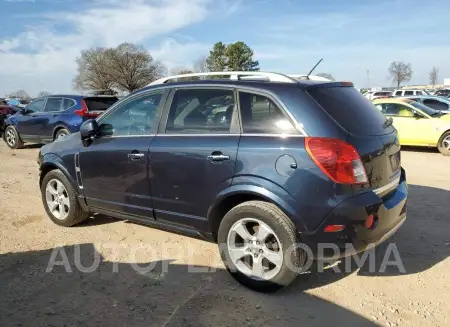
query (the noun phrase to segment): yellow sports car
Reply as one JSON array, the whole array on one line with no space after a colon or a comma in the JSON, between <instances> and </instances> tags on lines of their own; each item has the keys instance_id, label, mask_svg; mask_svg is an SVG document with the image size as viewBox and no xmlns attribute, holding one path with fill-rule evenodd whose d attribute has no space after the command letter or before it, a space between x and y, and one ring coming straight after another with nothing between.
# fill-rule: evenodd
<instances>
[{"instance_id":1,"label":"yellow sports car","mask_svg":"<svg viewBox=\"0 0 450 327\"><path fill-rule=\"evenodd\" d=\"M392 118L394 127L398 130L400 143L402 145L437 147L443 155L450 156L450 114L438 111L428 107L418 102L409 99L399 98L389 98L385 99L376 99L372 103L387 116Z\"/></svg>"}]
</instances>

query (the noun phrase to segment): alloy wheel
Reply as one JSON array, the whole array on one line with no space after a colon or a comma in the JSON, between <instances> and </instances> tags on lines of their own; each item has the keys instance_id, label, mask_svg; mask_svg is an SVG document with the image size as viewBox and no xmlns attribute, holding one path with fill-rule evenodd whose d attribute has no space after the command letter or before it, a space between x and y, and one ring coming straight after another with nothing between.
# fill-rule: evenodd
<instances>
[{"instance_id":1,"label":"alloy wheel","mask_svg":"<svg viewBox=\"0 0 450 327\"><path fill-rule=\"evenodd\" d=\"M240 272L255 280L270 280L276 276L281 270L283 262L283 253L281 244L278 237L272 228L267 224L258 219L252 218L243 218L236 222L229 231L227 239L228 254L234 265Z\"/></svg>"},{"instance_id":2,"label":"alloy wheel","mask_svg":"<svg viewBox=\"0 0 450 327\"><path fill-rule=\"evenodd\" d=\"M449 135L443 139L442 144L445 149L450 150L450 135Z\"/></svg>"},{"instance_id":3,"label":"alloy wheel","mask_svg":"<svg viewBox=\"0 0 450 327\"><path fill-rule=\"evenodd\" d=\"M46 190L46 202L50 212L56 219L63 220L68 216L70 208L70 201L68 193L63 183L56 179L52 179L47 183Z\"/></svg>"},{"instance_id":4,"label":"alloy wheel","mask_svg":"<svg viewBox=\"0 0 450 327\"><path fill-rule=\"evenodd\" d=\"M5 137L7 143L10 147L14 147L16 143L16 136L14 132L11 128L8 128L5 134L6 134Z\"/></svg>"}]
</instances>

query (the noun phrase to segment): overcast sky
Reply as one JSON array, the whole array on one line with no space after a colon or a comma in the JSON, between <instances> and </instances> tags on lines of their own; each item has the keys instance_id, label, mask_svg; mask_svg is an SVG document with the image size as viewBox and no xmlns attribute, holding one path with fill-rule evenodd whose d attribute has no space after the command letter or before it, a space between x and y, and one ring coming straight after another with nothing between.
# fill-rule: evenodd
<instances>
[{"instance_id":1,"label":"overcast sky","mask_svg":"<svg viewBox=\"0 0 450 327\"><path fill-rule=\"evenodd\" d=\"M245 41L253 50L262 70L296 74L306 73L322 56L325 60L316 71L331 73L336 79L352 81L359 87L367 86L369 73L371 86L391 86L387 68L392 60L411 62L414 74L410 84L428 83L430 71L433 65L440 67L439 82L450 75L450 54L449 27L450 1L438 0L423 1L411 0L384 1L328 0L314 1L290 0L65 0L0 0L1 25L0 34L0 96L19 89L24 89L32 96L43 90L55 93L72 92L72 80L76 71L75 59L81 50L94 46L115 46L123 42L131 42L144 45L156 59L164 62L168 67L183 66L189 67L196 58L206 54L215 42Z\"/></svg>"}]
</instances>

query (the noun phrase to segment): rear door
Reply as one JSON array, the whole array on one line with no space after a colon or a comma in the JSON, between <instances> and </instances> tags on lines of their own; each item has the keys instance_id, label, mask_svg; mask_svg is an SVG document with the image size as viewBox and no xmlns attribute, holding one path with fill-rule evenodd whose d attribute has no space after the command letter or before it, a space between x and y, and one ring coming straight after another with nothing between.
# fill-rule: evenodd
<instances>
[{"instance_id":1,"label":"rear door","mask_svg":"<svg viewBox=\"0 0 450 327\"><path fill-rule=\"evenodd\" d=\"M53 132L57 122L60 120L60 115L62 114L63 106L63 97L48 97L44 110L44 113L41 114L41 121L40 119L41 129L40 134L42 138L50 141L53 140Z\"/></svg>"},{"instance_id":2,"label":"rear door","mask_svg":"<svg viewBox=\"0 0 450 327\"><path fill-rule=\"evenodd\" d=\"M365 166L369 181L372 188L375 189L388 184L393 180L399 178L400 168L400 146L397 133L394 127L390 125L383 113L370 102L359 94L357 90L352 87L344 86L321 86L311 88L308 92L336 122L349 132L348 142L354 146L358 151Z\"/></svg>"},{"instance_id":3,"label":"rear door","mask_svg":"<svg viewBox=\"0 0 450 327\"><path fill-rule=\"evenodd\" d=\"M193 227L199 229L204 229L208 210L218 193L231 185L236 162L236 156L240 135L235 111L236 105L235 89L226 87L205 87L178 88L172 91L170 106L163 119L158 133L151 143L150 150L150 175L155 215L157 220ZM221 99L220 103L227 103L228 107L218 110L214 103Z\"/></svg>"},{"instance_id":4,"label":"rear door","mask_svg":"<svg viewBox=\"0 0 450 327\"><path fill-rule=\"evenodd\" d=\"M124 214L150 219L154 219L149 178L149 147L154 137L168 92L164 90L146 90L124 100L104 116L98 119L100 127L100 133L89 146L81 148L79 155L79 163L82 175L82 186L88 205L101 211L113 211Z\"/></svg>"}]
</instances>

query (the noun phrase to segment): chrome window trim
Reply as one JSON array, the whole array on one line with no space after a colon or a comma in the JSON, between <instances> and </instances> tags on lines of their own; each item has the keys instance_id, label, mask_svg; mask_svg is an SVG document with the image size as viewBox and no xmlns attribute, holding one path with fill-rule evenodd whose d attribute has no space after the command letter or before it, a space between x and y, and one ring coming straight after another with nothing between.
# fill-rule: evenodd
<instances>
[{"instance_id":1,"label":"chrome window trim","mask_svg":"<svg viewBox=\"0 0 450 327\"><path fill-rule=\"evenodd\" d=\"M135 135L129 135L107 136L102 136L98 138L116 138L139 137L153 137L157 136L170 137L175 137L179 136L186 137L190 136L197 137L211 137L218 136L222 137L231 136L239 136L244 137L248 136L253 137L272 137L291 138L289 137L298 138L303 138L307 137L303 135L291 134L253 134L249 133L245 134L233 133L216 133L218 134L212 133L199 134L189 133L179 133L181 134L172 133L168 134L164 133L155 133L157 134Z\"/></svg>"}]
</instances>

